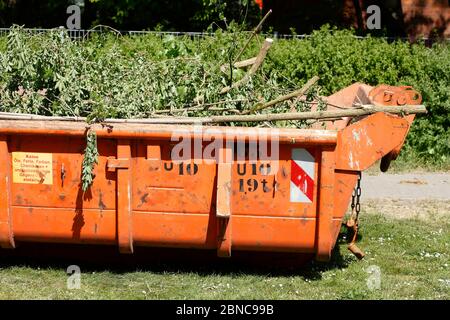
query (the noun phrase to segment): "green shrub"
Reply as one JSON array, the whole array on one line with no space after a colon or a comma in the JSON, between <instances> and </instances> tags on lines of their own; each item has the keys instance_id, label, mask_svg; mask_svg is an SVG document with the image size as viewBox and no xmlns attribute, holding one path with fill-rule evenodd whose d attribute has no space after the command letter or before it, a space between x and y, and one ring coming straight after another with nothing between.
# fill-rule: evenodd
<instances>
[{"instance_id":1,"label":"green shrub","mask_svg":"<svg viewBox=\"0 0 450 320\"><path fill-rule=\"evenodd\" d=\"M450 115L450 44L436 44L431 48L426 47L422 44L411 44L401 41L389 42L384 39L367 37L361 40L354 37L352 31L343 31L331 30L327 27L313 33L310 39L298 40L279 41L270 54L269 68L276 70L286 79L296 82L302 82L314 75L321 76L320 84L327 95L356 82L361 82L373 85L383 84L396 85L411 85L422 94L423 102L429 111L427 115L417 117L410 131L405 148L402 152L407 154L413 152L429 161L436 162L450 161L450 135L449 131Z\"/></svg>"}]
</instances>

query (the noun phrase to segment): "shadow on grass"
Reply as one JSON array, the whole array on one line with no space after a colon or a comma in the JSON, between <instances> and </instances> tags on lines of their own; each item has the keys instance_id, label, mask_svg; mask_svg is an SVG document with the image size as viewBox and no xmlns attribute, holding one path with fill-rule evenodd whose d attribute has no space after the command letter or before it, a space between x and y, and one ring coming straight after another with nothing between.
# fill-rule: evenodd
<instances>
[{"instance_id":1,"label":"shadow on grass","mask_svg":"<svg viewBox=\"0 0 450 320\"><path fill-rule=\"evenodd\" d=\"M31 243L22 243L14 250L0 250L0 268L22 267L60 269L64 273L69 265L79 265L82 272L109 272L119 274L132 272L173 273L194 273L198 275L263 275L268 277L291 276L300 276L310 280L321 280L323 271L347 268L350 263L355 263L355 258L342 255L340 245L345 243L345 234L341 232L329 262L315 262L313 254L295 254L235 251L232 258L217 258L215 250L198 250L137 247L133 255L121 255L116 246L95 246Z\"/></svg>"}]
</instances>

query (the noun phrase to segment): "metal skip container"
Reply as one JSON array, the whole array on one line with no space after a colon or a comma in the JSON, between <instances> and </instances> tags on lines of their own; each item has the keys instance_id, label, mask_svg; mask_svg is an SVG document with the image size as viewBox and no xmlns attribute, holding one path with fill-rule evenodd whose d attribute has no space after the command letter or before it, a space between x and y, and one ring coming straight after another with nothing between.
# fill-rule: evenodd
<instances>
[{"instance_id":1,"label":"metal skip container","mask_svg":"<svg viewBox=\"0 0 450 320\"><path fill-rule=\"evenodd\" d=\"M415 115L376 112L362 117L345 117L326 121L323 129L316 126L310 129L265 128L154 124L129 122L90 125L88 129L96 132L99 156L93 183L85 193L81 187L81 171L88 124L78 121L68 121L45 118L8 117L0 119L0 242L1 248L14 248L22 243L31 242L95 245L117 245L121 253L131 253L139 246L167 247L216 250L219 257L231 257L234 251L286 252L310 255L321 261L329 260L360 172L382 159L382 169L386 170L401 148ZM397 107L421 104L420 94L408 87L371 86L354 84L328 97L328 110L340 109L355 110L355 103Z\"/></svg>"}]
</instances>

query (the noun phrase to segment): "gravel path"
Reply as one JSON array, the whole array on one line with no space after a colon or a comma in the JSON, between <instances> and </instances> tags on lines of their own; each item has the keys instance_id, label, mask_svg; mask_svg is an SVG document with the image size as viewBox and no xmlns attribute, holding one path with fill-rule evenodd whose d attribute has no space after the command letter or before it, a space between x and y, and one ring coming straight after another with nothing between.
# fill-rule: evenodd
<instances>
[{"instance_id":1,"label":"gravel path","mask_svg":"<svg viewBox=\"0 0 450 320\"><path fill-rule=\"evenodd\" d=\"M381 174L377 175L363 175L361 183L362 191L361 200L389 199L408 200L433 200L450 201L450 173L418 173L396 174Z\"/></svg>"}]
</instances>

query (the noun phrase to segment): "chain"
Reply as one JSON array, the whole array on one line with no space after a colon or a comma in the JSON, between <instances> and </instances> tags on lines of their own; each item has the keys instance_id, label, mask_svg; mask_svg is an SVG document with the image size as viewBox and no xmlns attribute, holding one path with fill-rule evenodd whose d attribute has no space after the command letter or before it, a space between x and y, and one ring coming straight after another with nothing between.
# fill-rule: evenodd
<instances>
[{"instance_id":1,"label":"chain","mask_svg":"<svg viewBox=\"0 0 450 320\"><path fill-rule=\"evenodd\" d=\"M352 217L354 217L355 222L359 220L358 219L360 211L360 205L361 189L361 185L360 185L362 174L361 176L361 172L358 172L358 177L357 184L352 194L351 207Z\"/></svg>"},{"instance_id":2,"label":"chain","mask_svg":"<svg viewBox=\"0 0 450 320\"><path fill-rule=\"evenodd\" d=\"M355 220L358 221L358 219L360 211L360 205L361 189L361 185L360 185L362 174L363 173L359 172L358 175L357 185L355 189L356 196L356 200L355 209L356 216Z\"/></svg>"},{"instance_id":3,"label":"chain","mask_svg":"<svg viewBox=\"0 0 450 320\"><path fill-rule=\"evenodd\" d=\"M350 242L348 248L358 259L362 259L365 255L363 251L358 248L356 244L358 232L358 219L360 211L360 207L361 185L360 186L361 178L361 172L358 172L358 177L357 184L352 194L352 201L351 205L352 211L350 219L347 222L347 229L349 237Z\"/></svg>"}]
</instances>

